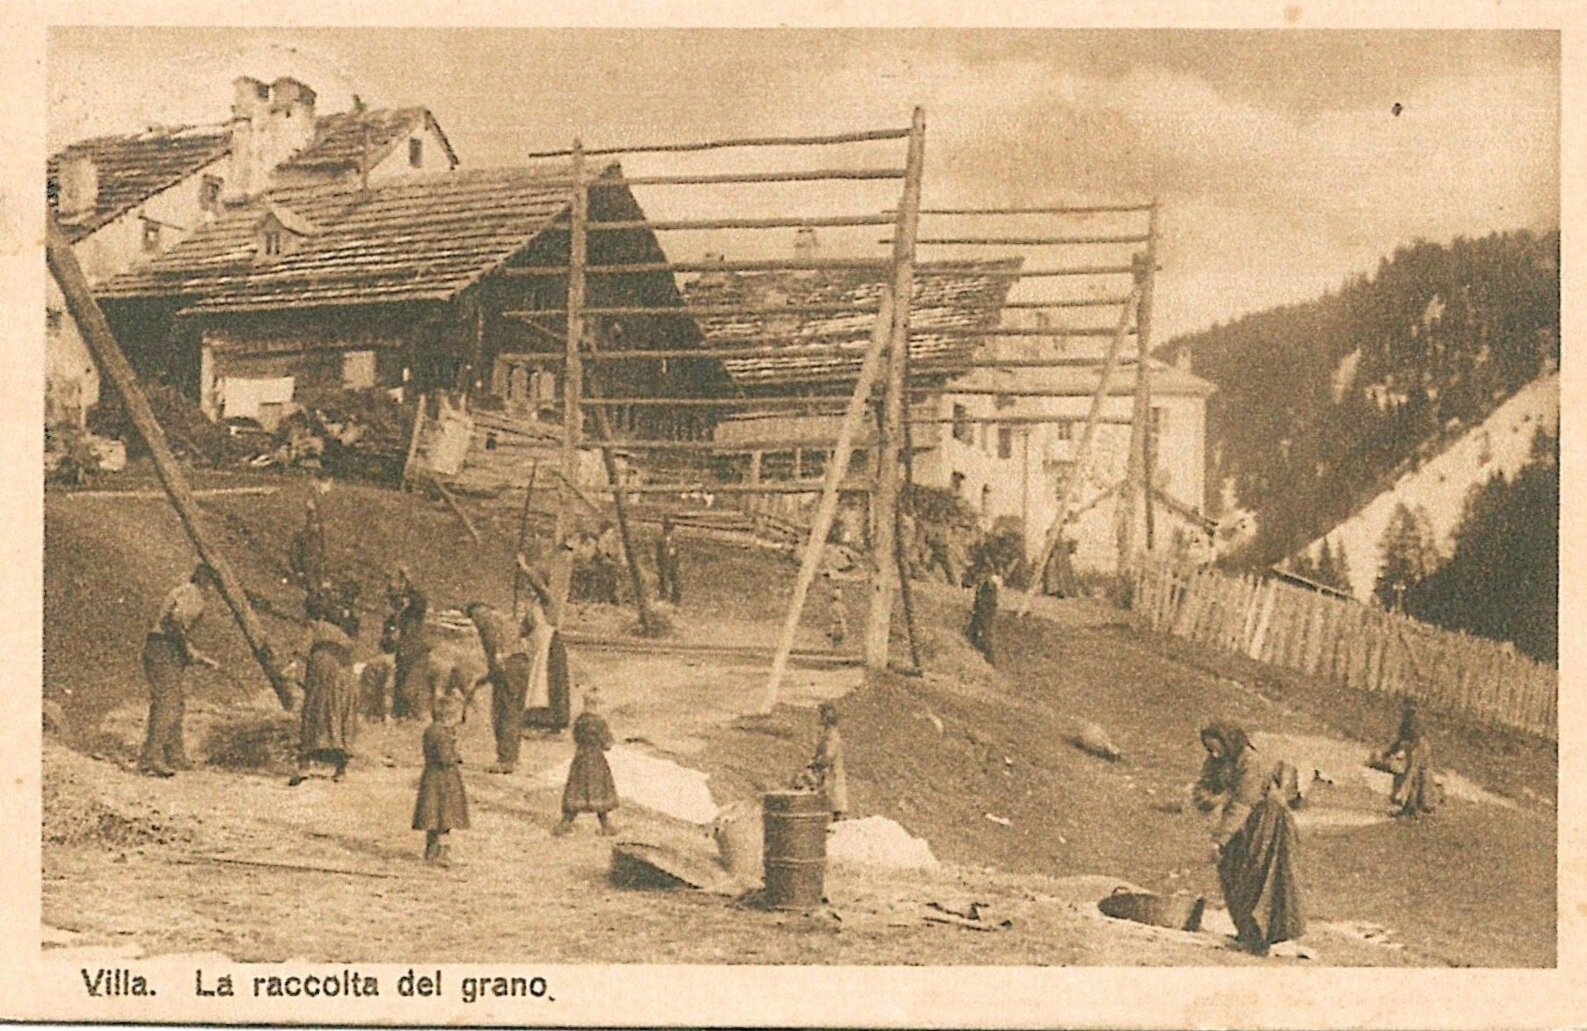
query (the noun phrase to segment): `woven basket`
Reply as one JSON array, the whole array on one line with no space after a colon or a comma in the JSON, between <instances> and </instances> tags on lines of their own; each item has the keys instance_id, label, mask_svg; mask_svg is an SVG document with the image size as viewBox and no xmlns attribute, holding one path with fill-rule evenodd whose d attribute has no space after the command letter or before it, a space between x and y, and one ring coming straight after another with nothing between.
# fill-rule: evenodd
<instances>
[{"instance_id":1,"label":"woven basket","mask_svg":"<svg viewBox=\"0 0 1587 1031\"><path fill-rule=\"evenodd\" d=\"M1152 893L1138 893L1119 888L1098 903L1098 907L1105 916L1151 925L1189 931L1199 930L1205 906L1205 897L1186 895L1163 896Z\"/></svg>"}]
</instances>

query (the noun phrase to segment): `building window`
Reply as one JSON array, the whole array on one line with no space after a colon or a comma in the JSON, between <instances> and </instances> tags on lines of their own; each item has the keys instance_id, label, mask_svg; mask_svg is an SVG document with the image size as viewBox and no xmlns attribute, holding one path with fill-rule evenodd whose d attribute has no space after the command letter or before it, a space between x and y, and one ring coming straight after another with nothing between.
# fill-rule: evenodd
<instances>
[{"instance_id":1,"label":"building window","mask_svg":"<svg viewBox=\"0 0 1587 1031\"><path fill-rule=\"evenodd\" d=\"M270 256L279 256L282 252L282 234L278 231L269 231L264 234L264 254Z\"/></svg>"},{"instance_id":2,"label":"building window","mask_svg":"<svg viewBox=\"0 0 1587 1031\"><path fill-rule=\"evenodd\" d=\"M1009 427L999 427L997 434L997 454L1000 459L1008 459L1012 457L1013 447L1013 430Z\"/></svg>"},{"instance_id":3,"label":"building window","mask_svg":"<svg viewBox=\"0 0 1587 1031\"><path fill-rule=\"evenodd\" d=\"M955 403L952 407L952 414L953 424L952 435L955 440L962 442L969 443L971 439L971 428L966 407L964 405Z\"/></svg>"},{"instance_id":4,"label":"building window","mask_svg":"<svg viewBox=\"0 0 1587 1031\"><path fill-rule=\"evenodd\" d=\"M869 451L865 449L853 449L850 454L849 473L853 475L863 475L869 473Z\"/></svg>"},{"instance_id":5,"label":"building window","mask_svg":"<svg viewBox=\"0 0 1587 1031\"><path fill-rule=\"evenodd\" d=\"M954 494L960 494L963 492L965 477L963 473L956 471L951 473L950 482L950 488Z\"/></svg>"},{"instance_id":6,"label":"building window","mask_svg":"<svg viewBox=\"0 0 1587 1031\"><path fill-rule=\"evenodd\" d=\"M410 138L408 142L408 161L411 167L418 168L422 166L423 162L423 141L419 138Z\"/></svg>"},{"instance_id":7,"label":"building window","mask_svg":"<svg viewBox=\"0 0 1587 1031\"><path fill-rule=\"evenodd\" d=\"M145 219L142 230L142 248L145 253L157 252L160 248L160 223Z\"/></svg>"},{"instance_id":8,"label":"building window","mask_svg":"<svg viewBox=\"0 0 1587 1031\"><path fill-rule=\"evenodd\" d=\"M199 202L202 210L216 213L220 207L221 192L223 183L220 177L206 174L201 181Z\"/></svg>"},{"instance_id":9,"label":"building window","mask_svg":"<svg viewBox=\"0 0 1587 1031\"><path fill-rule=\"evenodd\" d=\"M826 474L828 458L828 454L825 450L809 449L801 451L799 469L802 479L822 479Z\"/></svg>"},{"instance_id":10,"label":"building window","mask_svg":"<svg viewBox=\"0 0 1587 1031\"><path fill-rule=\"evenodd\" d=\"M994 398L994 405L996 409L1001 410L1006 409L1014 405L1016 399L1008 394L998 393Z\"/></svg>"},{"instance_id":11,"label":"building window","mask_svg":"<svg viewBox=\"0 0 1587 1031\"><path fill-rule=\"evenodd\" d=\"M1153 436L1159 436L1168 430L1167 408L1154 406L1151 410L1151 417L1150 426Z\"/></svg>"},{"instance_id":12,"label":"building window","mask_svg":"<svg viewBox=\"0 0 1587 1031\"><path fill-rule=\"evenodd\" d=\"M991 505L991 489L989 485L983 485L981 492L980 506L982 514L989 514Z\"/></svg>"},{"instance_id":13,"label":"building window","mask_svg":"<svg viewBox=\"0 0 1587 1031\"><path fill-rule=\"evenodd\" d=\"M1055 423L1055 433L1058 440L1065 441L1069 441L1073 439L1073 434L1074 422L1070 420L1063 420Z\"/></svg>"}]
</instances>

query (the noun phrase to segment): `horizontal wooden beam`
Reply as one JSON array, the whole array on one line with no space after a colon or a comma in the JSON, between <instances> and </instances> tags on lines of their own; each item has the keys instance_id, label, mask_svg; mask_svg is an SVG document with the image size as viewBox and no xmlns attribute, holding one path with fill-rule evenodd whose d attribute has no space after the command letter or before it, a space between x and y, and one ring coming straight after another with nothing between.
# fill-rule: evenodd
<instances>
[{"instance_id":1,"label":"horizontal wooden beam","mask_svg":"<svg viewBox=\"0 0 1587 1031\"><path fill-rule=\"evenodd\" d=\"M885 259L826 258L822 259L778 259L712 262L708 261L644 262L614 265L590 265L583 271L593 275L631 275L664 272L744 272L783 271L852 270L884 272L892 265ZM499 275L511 279L568 275L567 266L519 266L501 269Z\"/></svg>"},{"instance_id":2,"label":"horizontal wooden beam","mask_svg":"<svg viewBox=\"0 0 1587 1031\"><path fill-rule=\"evenodd\" d=\"M637 306L591 306L581 309L583 315L616 316L647 316L684 318L756 315L876 315L879 309L842 303L796 305L707 305L672 308ZM567 316L566 309L513 310L503 311L502 316L520 319L559 318Z\"/></svg>"},{"instance_id":3,"label":"horizontal wooden beam","mask_svg":"<svg viewBox=\"0 0 1587 1031\"><path fill-rule=\"evenodd\" d=\"M1002 306L1004 310L1043 310L1059 308L1110 307L1121 305L1132 298L1127 295L1088 298L1072 298L1043 301L1008 301Z\"/></svg>"},{"instance_id":4,"label":"horizontal wooden beam","mask_svg":"<svg viewBox=\"0 0 1587 1031\"><path fill-rule=\"evenodd\" d=\"M846 399L841 394L828 397L791 397L787 396L712 398L605 397L584 399L581 403L588 407L753 407L773 408L824 407L841 409Z\"/></svg>"},{"instance_id":5,"label":"horizontal wooden beam","mask_svg":"<svg viewBox=\"0 0 1587 1031\"><path fill-rule=\"evenodd\" d=\"M1152 203L1135 204L1085 205L1017 207L982 207L921 209L921 215L1016 215L1039 214L1060 215L1110 213L1145 212L1151 209Z\"/></svg>"},{"instance_id":6,"label":"horizontal wooden beam","mask_svg":"<svg viewBox=\"0 0 1587 1031\"><path fill-rule=\"evenodd\" d=\"M823 480L816 479L805 481L788 481L757 483L706 483L702 482L665 484L654 483L616 487L609 485L590 486L583 488L591 493L608 494L620 492L626 494L670 494L683 495L699 493L710 494L822 494ZM846 482L838 489L844 493L869 493L874 485L868 481Z\"/></svg>"},{"instance_id":7,"label":"horizontal wooden beam","mask_svg":"<svg viewBox=\"0 0 1587 1031\"><path fill-rule=\"evenodd\" d=\"M817 146L900 139L908 137L910 130L906 128L859 131L839 134L727 138L685 143L659 143L581 150L585 156L600 156L643 153L666 153L695 152L734 148L756 148L790 146ZM571 156L574 152L570 149L530 152L526 157L533 160Z\"/></svg>"},{"instance_id":8,"label":"horizontal wooden beam","mask_svg":"<svg viewBox=\"0 0 1587 1031\"><path fill-rule=\"evenodd\" d=\"M832 452L836 443L836 439L792 440L731 442L726 441L636 440L630 439L614 441L612 446L617 450L660 451L688 451L712 453L749 453L757 451L790 451L794 450ZM874 443L855 443L852 450L869 450L875 447Z\"/></svg>"},{"instance_id":9,"label":"horizontal wooden beam","mask_svg":"<svg viewBox=\"0 0 1587 1031\"><path fill-rule=\"evenodd\" d=\"M823 169L798 171L696 174L692 175L605 176L584 180L583 185L592 188L610 188L640 185L695 185L841 181L898 180L904 177L904 168L877 168ZM546 185L574 187L581 184L572 178L560 179L554 177L538 181Z\"/></svg>"},{"instance_id":10,"label":"horizontal wooden beam","mask_svg":"<svg viewBox=\"0 0 1587 1031\"><path fill-rule=\"evenodd\" d=\"M959 387L950 385L942 388L924 391L920 388L910 388L911 392L927 397L961 395L1018 398L1062 398L1093 397L1097 392L1094 388L1061 390L1004 389L975 387ZM1132 396L1135 388L1132 376L1131 381L1110 385L1105 396Z\"/></svg>"},{"instance_id":11,"label":"horizontal wooden beam","mask_svg":"<svg viewBox=\"0 0 1587 1031\"><path fill-rule=\"evenodd\" d=\"M883 215L847 215L841 216L698 219L670 220L631 220L589 223L588 232L605 232L643 230L659 231L718 230L739 230L785 228L837 228L893 224L893 219ZM569 227L564 225L545 226L542 232L568 231Z\"/></svg>"},{"instance_id":12,"label":"horizontal wooden beam","mask_svg":"<svg viewBox=\"0 0 1587 1031\"><path fill-rule=\"evenodd\" d=\"M990 424L1009 426L1027 426L1066 423L1082 423L1086 421L1084 413L1072 415L1014 415L985 417L971 416L956 418L950 416L912 417L904 421L915 425ZM1100 424L1126 426L1133 425L1130 417L1102 417L1097 420Z\"/></svg>"},{"instance_id":13,"label":"horizontal wooden beam","mask_svg":"<svg viewBox=\"0 0 1587 1031\"><path fill-rule=\"evenodd\" d=\"M619 363L631 361L678 360L690 359L709 360L738 360L758 358L823 357L863 356L865 344L863 331L854 346L744 347L651 349L602 352L597 355L585 355L584 362ZM554 364L565 360L565 355L536 352L516 352L499 355L500 359L510 364ZM840 338L833 335L832 339L849 339L851 335Z\"/></svg>"},{"instance_id":14,"label":"horizontal wooden beam","mask_svg":"<svg viewBox=\"0 0 1587 1031\"><path fill-rule=\"evenodd\" d=\"M1117 332L1115 327L1058 327L1044 328L1016 327L979 329L972 327L912 327L912 335L919 337L933 335L955 337L1112 337Z\"/></svg>"},{"instance_id":15,"label":"horizontal wooden beam","mask_svg":"<svg viewBox=\"0 0 1587 1031\"><path fill-rule=\"evenodd\" d=\"M1011 359L989 358L976 358L963 363L970 368L1034 369L1049 368L1100 368L1102 364L1101 358L1091 357L1054 357L1052 358L1015 358ZM1137 360L1132 357L1120 359L1120 364L1130 364Z\"/></svg>"},{"instance_id":16,"label":"horizontal wooden beam","mask_svg":"<svg viewBox=\"0 0 1587 1031\"><path fill-rule=\"evenodd\" d=\"M1135 244L1148 242L1149 237L1145 235L1116 235L1112 236L1049 236L969 237L924 237L917 240L917 245L991 246L1049 246Z\"/></svg>"},{"instance_id":17,"label":"horizontal wooden beam","mask_svg":"<svg viewBox=\"0 0 1587 1031\"><path fill-rule=\"evenodd\" d=\"M1077 266L1056 268L996 269L970 265L954 266L943 264L916 265L915 272L916 276L943 277L972 277L1014 280L1032 278L1133 274L1136 270L1134 265Z\"/></svg>"}]
</instances>

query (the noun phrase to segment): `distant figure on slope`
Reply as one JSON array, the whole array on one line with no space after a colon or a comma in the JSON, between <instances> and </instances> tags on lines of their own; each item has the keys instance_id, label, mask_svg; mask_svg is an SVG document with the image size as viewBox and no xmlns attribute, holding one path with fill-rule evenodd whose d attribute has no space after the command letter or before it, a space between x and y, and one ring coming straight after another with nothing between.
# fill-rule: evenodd
<instances>
[{"instance_id":1,"label":"distant figure on slope","mask_svg":"<svg viewBox=\"0 0 1587 1031\"><path fill-rule=\"evenodd\" d=\"M328 577L328 565L323 523L317 500L312 495L306 503L304 524L293 537L289 557L289 565L300 586L311 596L324 588Z\"/></svg>"},{"instance_id":2,"label":"distant figure on slope","mask_svg":"<svg viewBox=\"0 0 1587 1031\"><path fill-rule=\"evenodd\" d=\"M815 755L793 784L797 788L823 791L834 821L843 820L848 810L843 743L838 727L840 718L835 705L825 701L819 707L818 712L822 727L822 736Z\"/></svg>"},{"instance_id":3,"label":"distant figure on slope","mask_svg":"<svg viewBox=\"0 0 1587 1031\"><path fill-rule=\"evenodd\" d=\"M185 711L185 671L194 663L218 670L219 663L199 650L193 642L192 634L205 611L205 588L218 588L219 578L208 564L199 564L186 581L169 592L146 638L142 654L142 665L150 690L150 706L145 740L138 763L139 771L147 775L168 777L191 766L183 741L183 722Z\"/></svg>"},{"instance_id":4,"label":"distant figure on slope","mask_svg":"<svg viewBox=\"0 0 1587 1031\"><path fill-rule=\"evenodd\" d=\"M680 554L674 534L674 525L670 517L664 517L656 547L656 561L658 577L658 595L675 607L681 604L681 588L679 576Z\"/></svg>"},{"instance_id":5,"label":"distant figure on slope","mask_svg":"<svg viewBox=\"0 0 1587 1031\"><path fill-rule=\"evenodd\" d=\"M849 620L840 585L837 580L828 575L829 601L828 630L829 643L834 650L839 650L846 643L849 630Z\"/></svg>"},{"instance_id":6,"label":"distant figure on slope","mask_svg":"<svg viewBox=\"0 0 1587 1031\"><path fill-rule=\"evenodd\" d=\"M971 616L966 633L971 644L981 652L989 664L995 664L994 628L998 607L998 592L1001 585L999 577L993 572L983 571L977 581L974 592Z\"/></svg>"},{"instance_id":7,"label":"distant figure on slope","mask_svg":"<svg viewBox=\"0 0 1587 1031\"><path fill-rule=\"evenodd\" d=\"M470 824L465 786L460 770L461 760L457 740L457 727L462 711L461 698L447 693L436 700L433 719L422 736L424 768L419 784L412 827L426 833L425 861L434 865L449 866L449 848L445 838L451 830L468 828Z\"/></svg>"},{"instance_id":8,"label":"distant figure on slope","mask_svg":"<svg viewBox=\"0 0 1587 1031\"><path fill-rule=\"evenodd\" d=\"M1375 765L1394 774L1390 797L1397 817L1414 817L1435 811L1442 801L1442 789L1432 768L1432 749L1427 739L1414 699L1407 697L1403 700L1401 718L1396 739L1381 755Z\"/></svg>"},{"instance_id":9,"label":"distant figure on slope","mask_svg":"<svg viewBox=\"0 0 1587 1031\"><path fill-rule=\"evenodd\" d=\"M496 763L488 769L492 773L509 774L514 771L519 757L524 724L525 700L529 689L533 663L529 651L530 645L512 624L510 619L492 607L481 602L472 602L464 610L477 629L487 665L487 671L475 681L474 688L488 682L491 686L491 711L496 750Z\"/></svg>"},{"instance_id":10,"label":"distant figure on slope","mask_svg":"<svg viewBox=\"0 0 1587 1031\"><path fill-rule=\"evenodd\" d=\"M608 814L620 806L615 785L605 753L613 745L613 736L605 719L599 713L601 699L594 689L585 691L582 712L572 726L576 750L569 771L562 802L562 819L553 832L561 836L571 832L576 816L581 813L595 813L600 825L600 833L610 836L616 833Z\"/></svg>"},{"instance_id":11,"label":"distant figure on slope","mask_svg":"<svg viewBox=\"0 0 1587 1031\"><path fill-rule=\"evenodd\" d=\"M1243 728L1220 720L1202 729L1200 738L1208 754L1192 797L1204 813L1222 808L1211 837L1222 893L1236 929L1239 947L1263 955L1272 944L1298 938L1305 932L1301 895L1295 872L1297 832L1290 808L1299 800L1294 769L1286 764L1263 765Z\"/></svg>"},{"instance_id":12,"label":"distant figure on slope","mask_svg":"<svg viewBox=\"0 0 1587 1031\"><path fill-rule=\"evenodd\" d=\"M358 630L358 620L352 610L324 592L316 592L307 605L311 626L311 638L304 671L297 772L289 782L289 786L296 786L306 780L311 762L324 762L334 766L333 781L340 782L344 778L357 725L358 687L353 674L352 649Z\"/></svg>"},{"instance_id":13,"label":"distant figure on slope","mask_svg":"<svg viewBox=\"0 0 1587 1031\"><path fill-rule=\"evenodd\" d=\"M399 719L415 719L429 716L434 700L435 688L429 660L431 649L426 628L427 598L414 584L407 566L398 566L387 584L388 599L392 612L388 625L394 651L394 670L391 715Z\"/></svg>"}]
</instances>

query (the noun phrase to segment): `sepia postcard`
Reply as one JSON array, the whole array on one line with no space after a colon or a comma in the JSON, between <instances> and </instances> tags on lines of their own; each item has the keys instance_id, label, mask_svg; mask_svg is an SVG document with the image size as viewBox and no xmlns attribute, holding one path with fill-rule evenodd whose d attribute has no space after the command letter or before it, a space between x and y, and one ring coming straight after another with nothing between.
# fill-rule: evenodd
<instances>
[{"instance_id":1,"label":"sepia postcard","mask_svg":"<svg viewBox=\"0 0 1587 1031\"><path fill-rule=\"evenodd\" d=\"M1561 3L615 4L5 3L4 82L10 102L0 205L11 374L5 378L7 680L0 1017L22 1021L231 1025L1549 1028L1587 1025L1583 748L1574 503L1581 458L1569 441L1580 306L1585 12Z\"/></svg>"}]
</instances>

